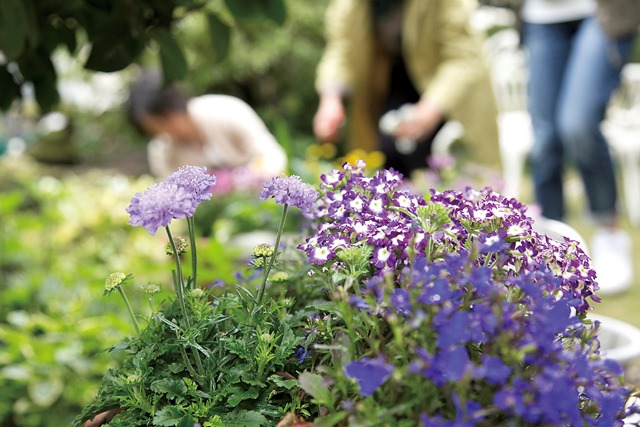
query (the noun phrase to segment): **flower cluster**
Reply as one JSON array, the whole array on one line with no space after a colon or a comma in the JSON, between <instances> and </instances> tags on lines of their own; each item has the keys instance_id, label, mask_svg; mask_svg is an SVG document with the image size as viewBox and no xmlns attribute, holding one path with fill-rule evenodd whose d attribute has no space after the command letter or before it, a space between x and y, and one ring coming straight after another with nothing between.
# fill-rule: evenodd
<instances>
[{"instance_id":1,"label":"flower cluster","mask_svg":"<svg viewBox=\"0 0 640 427\"><path fill-rule=\"evenodd\" d=\"M425 245L425 233L414 226L413 219L401 212L402 209L414 210L424 202L401 188L402 176L392 170L379 171L372 178L364 175L365 164L359 161L355 168L345 163L342 170L336 170L321 176L321 195L316 207L316 217L323 221L316 232L298 247L305 251L313 264L322 265L335 258L339 252L355 246L369 245L373 248L371 262L379 272L391 271L407 264L413 250L420 250Z\"/></svg>"},{"instance_id":2,"label":"flower cluster","mask_svg":"<svg viewBox=\"0 0 640 427\"><path fill-rule=\"evenodd\" d=\"M142 193L135 194L126 210L130 217L129 225L140 226L148 230L151 234L155 234L158 228L168 226L172 219L182 219L193 216L198 205L211 197L210 189L215 185L216 180L215 176L208 174L205 167L183 166L165 180L150 187Z\"/></svg>"},{"instance_id":3,"label":"flower cluster","mask_svg":"<svg viewBox=\"0 0 640 427\"><path fill-rule=\"evenodd\" d=\"M541 264L547 264L561 280L557 285L545 284L547 292L561 292L574 301L575 309L582 315L589 307L589 298L597 302L595 275L589 259L575 241L558 242L534 231L532 219L526 215L526 208L517 200L507 198L487 188L481 191L469 189L463 192L451 190L440 193L433 190L428 201L411 193L402 186L401 176L392 170L379 171L372 177L365 177L363 164L352 166L346 163L343 168L322 176L322 194L317 203L316 216L319 220L318 229L299 248L305 251L311 263L318 265L333 263L340 252L353 247L369 246L373 248L370 263L378 274L385 274L410 265L412 259L417 256L437 257L446 253L457 253L475 243L483 255L477 263L493 266L502 273L516 275L533 271Z\"/></svg>"},{"instance_id":4,"label":"flower cluster","mask_svg":"<svg viewBox=\"0 0 640 427\"><path fill-rule=\"evenodd\" d=\"M356 307L368 313L377 312L398 328L396 334L403 337L401 348L390 342L386 349L388 360L403 360L407 354L413 354L409 369L395 368L392 363L366 357L345 366L345 375L358 381L361 396L370 396L396 372L397 377L386 391L393 395L408 384L422 382L425 390L432 389L446 405L442 408L422 415L423 426L475 425L484 422L500 426L508 420L520 420L529 425L613 425L629 394L628 390L618 386L615 380L622 372L617 363L596 358L598 346L592 325L586 325L572 313L570 300L552 295L544 291L546 284L561 281L551 270L541 266L535 271L528 271L512 277L495 277L490 267L477 266L468 250L457 254L451 254L436 262L419 261L402 275L401 288L379 288L383 282L376 280L364 288L363 305ZM431 335L432 341L424 341L425 335ZM591 407L593 411L583 411L584 407Z\"/></svg>"},{"instance_id":5,"label":"flower cluster","mask_svg":"<svg viewBox=\"0 0 640 427\"><path fill-rule=\"evenodd\" d=\"M286 177L274 177L271 181L263 183L263 189L260 195L260 199L263 200L273 197L277 204L284 205L294 206L300 209L303 213L308 214L311 210L318 196L317 191L307 184L303 182L298 176L288 176Z\"/></svg>"}]
</instances>

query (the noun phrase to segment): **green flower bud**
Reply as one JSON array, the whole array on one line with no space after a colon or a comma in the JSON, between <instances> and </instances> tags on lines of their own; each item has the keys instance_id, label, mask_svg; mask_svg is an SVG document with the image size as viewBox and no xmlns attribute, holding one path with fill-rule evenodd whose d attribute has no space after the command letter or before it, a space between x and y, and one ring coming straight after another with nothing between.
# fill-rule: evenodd
<instances>
[{"instance_id":1,"label":"green flower bud","mask_svg":"<svg viewBox=\"0 0 640 427\"><path fill-rule=\"evenodd\" d=\"M270 278L271 283L272 282L284 282L289 281L290 277L288 273L282 271L278 271L278 272L273 273Z\"/></svg>"},{"instance_id":2,"label":"green flower bud","mask_svg":"<svg viewBox=\"0 0 640 427\"><path fill-rule=\"evenodd\" d=\"M273 336L271 334L267 333L264 333L260 335L260 340L267 343L271 342L273 340Z\"/></svg>"},{"instance_id":3,"label":"green flower bud","mask_svg":"<svg viewBox=\"0 0 640 427\"><path fill-rule=\"evenodd\" d=\"M127 279L127 275L121 272L115 272L108 275L105 281L105 293L110 293L119 286Z\"/></svg>"},{"instance_id":4,"label":"green flower bud","mask_svg":"<svg viewBox=\"0 0 640 427\"><path fill-rule=\"evenodd\" d=\"M126 378L126 382L129 383L135 383L139 381L140 379L139 375L135 374L131 374Z\"/></svg>"},{"instance_id":5,"label":"green flower bud","mask_svg":"<svg viewBox=\"0 0 640 427\"><path fill-rule=\"evenodd\" d=\"M152 284L148 284L146 285L140 286L140 290L149 295L154 295L160 292L160 288L158 285Z\"/></svg>"},{"instance_id":6,"label":"green flower bud","mask_svg":"<svg viewBox=\"0 0 640 427\"><path fill-rule=\"evenodd\" d=\"M203 290L199 288L194 288L196 289L192 289L191 292L190 292L193 297L201 297L204 295L204 291Z\"/></svg>"},{"instance_id":7,"label":"green flower bud","mask_svg":"<svg viewBox=\"0 0 640 427\"><path fill-rule=\"evenodd\" d=\"M184 255L186 253L188 246L187 240L182 237L175 237L173 239L177 252L178 256ZM170 256L174 256L173 250L173 246L172 248L171 242L167 242L165 246L165 253Z\"/></svg>"},{"instance_id":8,"label":"green flower bud","mask_svg":"<svg viewBox=\"0 0 640 427\"><path fill-rule=\"evenodd\" d=\"M275 246L264 243L257 245L254 249L251 255L255 258L266 257L270 257L273 255L274 251L274 247Z\"/></svg>"},{"instance_id":9,"label":"green flower bud","mask_svg":"<svg viewBox=\"0 0 640 427\"><path fill-rule=\"evenodd\" d=\"M252 267L257 270L263 268L265 265L264 259L266 259L262 257L258 257L260 258L255 258L252 262Z\"/></svg>"}]
</instances>

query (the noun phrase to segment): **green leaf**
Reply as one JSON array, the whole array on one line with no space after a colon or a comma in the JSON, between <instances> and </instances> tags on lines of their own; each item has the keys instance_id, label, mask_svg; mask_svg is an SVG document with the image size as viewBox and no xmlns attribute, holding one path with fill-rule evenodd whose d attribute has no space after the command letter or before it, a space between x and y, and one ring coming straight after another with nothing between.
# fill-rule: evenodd
<instances>
[{"instance_id":1,"label":"green leaf","mask_svg":"<svg viewBox=\"0 0 640 427\"><path fill-rule=\"evenodd\" d=\"M5 67L0 67L0 110L5 110L9 108L12 104L13 100L20 96L20 87L15 82L12 75Z\"/></svg>"},{"instance_id":2,"label":"green leaf","mask_svg":"<svg viewBox=\"0 0 640 427\"><path fill-rule=\"evenodd\" d=\"M144 45L141 41L133 37L129 28L126 24L120 24L113 27L108 31L104 31L97 34L91 41L92 47L88 58L85 64L85 68L96 71L109 72L122 70L133 62L143 49Z\"/></svg>"},{"instance_id":3,"label":"green leaf","mask_svg":"<svg viewBox=\"0 0 640 427\"><path fill-rule=\"evenodd\" d=\"M155 413L153 420L153 425L158 426L171 427L179 425L185 415L182 408L175 406L166 406L161 410Z\"/></svg>"},{"instance_id":4,"label":"green leaf","mask_svg":"<svg viewBox=\"0 0 640 427\"><path fill-rule=\"evenodd\" d=\"M222 417L223 422L225 427L260 427L268 425L268 421L266 417L257 411L238 410L230 413Z\"/></svg>"},{"instance_id":5,"label":"green leaf","mask_svg":"<svg viewBox=\"0 0 640 427\"><path fill-rule=\"evenodd\" d=\"M214 52L215 59L220 62L227 57L230 44L230 27L217 16L217 15L209 13L207 16L209 32Z\"/></svg>"},{"instance_id":6,"label":"green leaf","mask_svg":"<svg viewBox=\"0 0 640 427\"><path fill-rule=\"evenodd\" d=\"M195 420L191 415L185 415L179 422L177 427L193 427L197 422L196 418Z\"/></svg>"},{"instance_id":7,"label":"green leaf","mask_svg":"<svg viewBox=\"0 0 640 427\"><path fill-rule=\"evenodd\" d=\"M187 71L187 64L182 50L173 37L166 29L158 28L151 32L152 39L156 41L160 48L161 65L162 65L164 79L164 83L168 85L177 80L183 79Z\"/></svg>"},{"instance_id":8,"label":"green leaf","mask_svg":"<svg viewBox=\"0 0 640 427\"><path fill-rule=\"evenodd\" d=\"M320 402L326 403L329 392L328 388L324 385L322 376L318 374L314 374L309 372L304 372L300 374L298 380L301 388L310 395L314 398Z\"/></svg>"},{"instance_id":9,"label":"green leaf","mask_svg":"<svg viewBox=\"0 0 640 427\"><path fill-rule=\"evenodd\" d=\"M40 106L42 112L48 112L52 110L55 105L59 100L59 95L57 91L55 74L49 77L33 79L32 82L34 86L36 100Z\"/></svg>"},{"instance_id":10,"label":"green leaf","mask_svg":"<svg viewBox=\"0 0 640 427\"><path fill-rule=\"evenodd\" d=\"M278 375L273 375L268 378L268 380L269 380L279 387L283 388L287 390L290 390L299 385L298 380L294 379L289 379L287 380L282 377Z\"/></svg>"},{"instance_id":11,"label":"green leaf","mask_svg":"<svg viewBox=\"0 0 640 427\"><path fill-rule=\"evenodd\" d=\"M226 5L235 18L239 20L249 21L250 20L261 20L268 19L279 25L282 25L286 19L286 9L283 0L264 0L260 1L250 0L225 0Z\"/></svg>"},{"instance_id":12,"label":"green leaf","mask_svg":"<svg viewBox=\"0 0 640 427\"><path fill-rule=\"evenodd\" d=\"M165 394L169 400L174 400L175 398L183 396L187 392L187 388L182 380L180 379L162 378L151 383L150 387L153 392Z\"/></svg>"},{"instance_id":13,"label":"green leaf","mask_svg":"<svg viewBox=\"0 0 640 427\"><path fill-rule=\"evenodd\" d=\"M19 56L23 50L27 36L31 30L28 17L27 12L21 0L2 0L0 3L0 48L7 60L11 61Z\"/></svg>"},{"instance_id":14,"label":"green leaf","mask_svg":"<svg viewBox=\"0 0 640 427\"><path fill-rule=\"evenodd\" d=\"M314 420L314 427L332 427L334 426L346 418L348 414L345 410L340 412L334 413Z\"/></svg>"},{"instance_id":15,"label":"green leaf","mask_svg":"<svg viewBox=\"0 0 640 427\"><path fill-rule=\"evenodd\" d=\"M257 398L259 395L259 391L255 388L251 388L244 390L238 387L232 387L229 391L228 405L234 407L244 400L253 399Z\"/></svg>"}]
</instances>

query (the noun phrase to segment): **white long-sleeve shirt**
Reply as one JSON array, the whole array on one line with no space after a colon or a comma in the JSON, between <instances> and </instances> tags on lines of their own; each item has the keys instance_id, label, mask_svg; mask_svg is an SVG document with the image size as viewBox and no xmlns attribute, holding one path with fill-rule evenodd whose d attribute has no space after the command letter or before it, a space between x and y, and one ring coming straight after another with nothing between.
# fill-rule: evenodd
<instances>
[{"instance_id":1,"label":"white long-sleeve shirt","mask_svg":"<svg viewBox=\"0 0 640 427\"><path fill-rule=\"evenodd\" d=\"M150 142L147 149L148 160L151 173L160 177L167 176L183 165L204 166L214 169L247 166L257 177L270 178L284 172L287 164L286 154L260 118L250 106L238 98L226 95L205 95L191 99L188 103L187 111L203 135L205 141L202 148L176 142L169 135L160 135Z\"/></svg>"},{"instance_id":2,"label":"white long-sleeve shirt","mask_svg":"<svg viewBox=\"0 0 640 427\"><path fill-rule=\"evenodd\" d=\"M585 18L594 14L596 9L596 0L524 0L521 12L521 16L523 21L536 24L546 24L566 22Z\"/></svg>"}]
</instances>

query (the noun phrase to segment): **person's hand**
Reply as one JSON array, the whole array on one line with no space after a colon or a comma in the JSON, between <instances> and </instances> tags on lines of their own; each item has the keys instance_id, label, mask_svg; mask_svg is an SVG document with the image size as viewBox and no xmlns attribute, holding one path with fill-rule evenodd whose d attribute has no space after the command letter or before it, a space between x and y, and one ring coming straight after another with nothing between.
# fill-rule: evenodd
<instances>
[{"instance_id":1,"label":"person's hand","mask_svg":"<svg viewBox=\"0 0 640 427\"><path fill-rule=\"evenodd\" d=\"M425 100L422 100L415 104L407 118L403 119L401 123L396 128L393 134L396 139L406 139L416 141L433 133L439 123L443 120L444 116L440 109L433 104Z\"/></svg>"},{"instance_id":2,"label":"person's hand","mask_svg":"<svg viewBox=\"0 0 640 427\"><path fill-rule=\"evenodd\" d=\"M313 128L316 138L321 142L325 143L329 142L332 143L337 141L341 136L340 128L345 118L345 110L340 94L328 93L321 95L319 106L313 120Z\"/></svg>"},{"instance_id":3,"label":"person's hand","mask_svg":"<svg viewBox=\"0 0 640 427\"><path fill-rule=\"evenodd\" d=\"M84 427L99 427L110 422L115 415L123 411L120 407L119 409L114 409L103 412L97 415L91 420L86 421Z\"/></svg>"}]
</instances>

